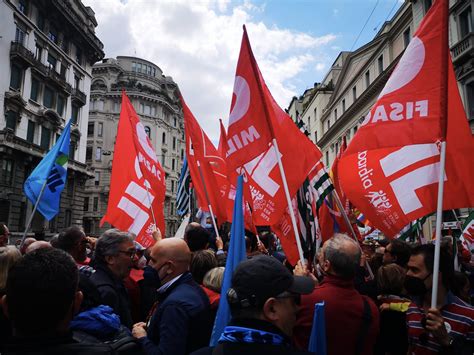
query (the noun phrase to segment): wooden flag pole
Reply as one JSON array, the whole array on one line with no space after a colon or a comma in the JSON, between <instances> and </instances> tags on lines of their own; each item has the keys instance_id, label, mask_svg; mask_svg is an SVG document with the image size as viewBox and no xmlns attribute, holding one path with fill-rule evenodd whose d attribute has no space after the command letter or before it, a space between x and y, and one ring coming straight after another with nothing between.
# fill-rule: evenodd
<instances>
[{"instance_id":1,"label":"wooden flag pole","mask_svg":"<svg viewBox=\"0 0 474 355\"><path fill-rule=\"evenodd\" d=\"M47 179L45 179L45 181L42 186L40 192L33 209L28 221L28 222L21 240L20 246L20 250L21 250L25 242L27 233L31 225L32 221L33 218L38 206L42 196L47 183Z\"/></svg>"}]
</instances>

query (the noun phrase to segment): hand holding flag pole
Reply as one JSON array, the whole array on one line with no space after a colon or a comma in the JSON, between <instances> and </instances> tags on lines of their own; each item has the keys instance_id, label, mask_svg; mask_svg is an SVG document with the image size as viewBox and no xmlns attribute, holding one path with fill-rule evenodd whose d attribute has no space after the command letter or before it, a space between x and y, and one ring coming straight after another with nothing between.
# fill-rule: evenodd
<instances>
[{"instance_id":1,"label":"hand holding flag pole","mask_svg":"<svg viewBox=\"0 0 474 355\"><path fill-rule=\"evenodd\" d=\"M220 237L215 219L215 217L209 197L207 189L204 178L202 173L200 161L198 159L197 162L197 166L198 168L201 181L205 194L206 199L211 216L212 222L216 235L216 237Z\"/></svg>"}]
</instances>

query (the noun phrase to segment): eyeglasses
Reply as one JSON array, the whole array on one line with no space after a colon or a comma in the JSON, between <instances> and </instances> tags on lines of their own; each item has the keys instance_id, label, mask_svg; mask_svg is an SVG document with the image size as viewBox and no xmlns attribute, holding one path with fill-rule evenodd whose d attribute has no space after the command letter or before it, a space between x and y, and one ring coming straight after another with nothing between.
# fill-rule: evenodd
<instances>
[{"instance_id":1,"label":"eyeglasses","mask_svg":"<svg viewBox=\"0 0 474 355\"><path fill-rule=\"evenodd\" d=\"M279 299L289 298L293 298L294 301L296 305L300 305L301 301L301 295L299 294L294 293L286 291L282 293L274 297L274 298Z\"/></svg>"},{"instance_id":2,"label":"eyeglasses","mask_svg":"<svg viewBox=\"0 0 474 355\"><path fill-rule=\"evenodd\" d=\"M136 250L130 250L126 251L120 251L118 252L126 255L132 259L134 258L136 254Z\"/></svg>"}]
</instances>

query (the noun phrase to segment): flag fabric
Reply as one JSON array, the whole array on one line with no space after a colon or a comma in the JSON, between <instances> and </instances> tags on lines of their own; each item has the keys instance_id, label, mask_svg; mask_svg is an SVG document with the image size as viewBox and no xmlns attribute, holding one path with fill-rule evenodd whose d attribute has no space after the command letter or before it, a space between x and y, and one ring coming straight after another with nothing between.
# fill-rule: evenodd
<instances>
[{"instance_id":1,"label":"flag fabric","mask_svg":"<svg viewBox=\"0 0 474 355\"><path fill-rule=\"evenodd\" d=\"M472 253L474 253L474 211L470 213L463 226L463 230L460 239L462 243L466 248L468 250Z\"/></svg>"},{"instance_id":2,"label":"flag fabric","mask_svg":"<svg viewBox=\"0 0 474 355\"><path fill-rule=\"evenodd\" d=\"M183 216L189 213L190 194L189 192L191 179L189 171L188 162L187 164L187 159L185 156L183 163L177 189L176 203L177 211L178 215Z\"/></svg>"},{"instance_id":3,"label":"flag fabric","mask_svg":"<svg viewBox=\"0 0 474 355\"><path fill-rule=\"evenodd\" d=\"M439 142L446 141L446 156L443 210L474 206L474 165L472 161L474 141L460 97L447 43L441 39L447 36L448 0L437 0L426 15L380 95L376 103L364 120L339 162L340 180L343 189L352 203L379 229L388 237L393 237L410 222L436 211L440 161Z\"/></svg>"},{"instance_id":4,"label":"flag fabric","mask_svg":"<svg viewBox=\"0 0 474 355\"><path fill-rule=\"evenodd\" d=\"M325 302L315 303L315 310L314 314L312 327L309 340L308 351L320 355L326 355L327 353L326 331L325 312Z\"/></svg>"},{"instance_id":5,"label":"flag fabric","mask_svg":"<svg viewBox=\"0 0 474 355\"><path fill-rule=\"evenodd\" d=\"M230 242L223 279L221 293L222 297L221 297L210 341L210 346L215 346L217 343L225 327L230 319L230 311L226 296L228 291L231 286L231 280L234 271L240 262L246 259L245 238L243 215L243 177L239 175L237 182L237 186L234 206L233 221L231 228L231 232Z\"/></svg>"},{"instance_id":6,"label":"flag fabric","mask_svg":"<svg viewBox=\"0 0 474 355\"><path fill-rule=\"evenodd\" d=\"M70 119L56 143L53 147L44 157L26 180L23 187L25 195L34 205L40 199L38 203L37 210L49 221L58 214L60 205L60 197L65 185L67 176L67 169L70 141L70 129L72 120ZM40 197L40 195L43 185L46 184Z\"/></svg>"},{"instance_id":7,"label":"flag fabric","mask_svg":"<svg viewBox=\"0 0 474 355\"><path fill-rule=\"evenodd\" d=\"M264 81L252 52L246 30L244 26L244 30L234 84L234 93L229 120L229 125L227 135L227 144L228 148L226 156L229 180L234 181L237 175L243 174L251 195L247 197L251 204L253 218L255 225L271 225L278 223L287 206L287 202L284 191L282 178L279 170L277 157L272 142L274 137L278 143L279 152L285 170L290 196L294 196L311 169L321 157L321 152L296 126L291 118L277 105Z\"/></svg>"},{"instance_id":8,"label":"flag fabric","mask_svg":"<svg viewBox=\"0 0 474 355\"><path fill-rule=\"evenodd\" d=\"M181 96L185 126L186 148L186 154L191 177L201 211L210 212L208 206L210 204L219 224L227 221L227 213L225 199L227 195L229 186L227 175L227 169L225 160L219 153L199 124Z\"/></svg>"},{"instance_id":9,"label":"flag fabric","mask_svg":"<svg viewBox=\"0 0 474 355\"><path fill-rule=\"evenodd\" d=\"M125 92L123 92L120 117L114 151L109 198L106 215L102 218L101 225L107 221L115 227L136 234L136 241L146 248L152 246L155 242L152 236L154 228L153 214L154 214L157 226L163 235L165 234L165 227L163 206L165 198L166 187L165 182L165 173L159 162L150 140L132 105Z\"/></svg>"}]
</instances>

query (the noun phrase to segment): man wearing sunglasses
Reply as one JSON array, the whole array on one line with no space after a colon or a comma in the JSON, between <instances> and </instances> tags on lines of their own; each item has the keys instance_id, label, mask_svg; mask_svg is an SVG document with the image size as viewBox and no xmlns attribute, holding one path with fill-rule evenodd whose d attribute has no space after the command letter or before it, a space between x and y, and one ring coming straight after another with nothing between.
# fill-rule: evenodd
<instances>
[{"instance_id":1,"label":"man wearing sunglasses","mask_svg":"<svg viewBox=\"0 0 474 355\"><path fill-rule=\"evenodd\" d=\"M133 262L136 257L136 250L133 241L133 237L130 233L121 231L117 229L109 229L98 239L91 265L96 270L90 277L90 279L96 287L100 294L102 303L111 307L116 314L120 316L121 323L126 327L131 328L133 324L131 314L129 297L123 282L124 278L128 276L132 268Z\"/></svg>"},{"instance_id":2,"label":"man wearing sunglasses","mask_svg":"<svg viewBox=\"0 0 474 355\"><path fill-rule=\"evenodd\" d=\"M309 294L314 288L314 283L311 278L303 276L293 276L283 264L271 256L260 255L241 262L234 272L229 290L227 295L232 317L230 324L225 328L216 348L209 347L198 350L192 355L229 354L310 354L304 351L298 351L291 346L291 338L296 320L296 315L301 294Z\"/></svg>"}]
</instances>

